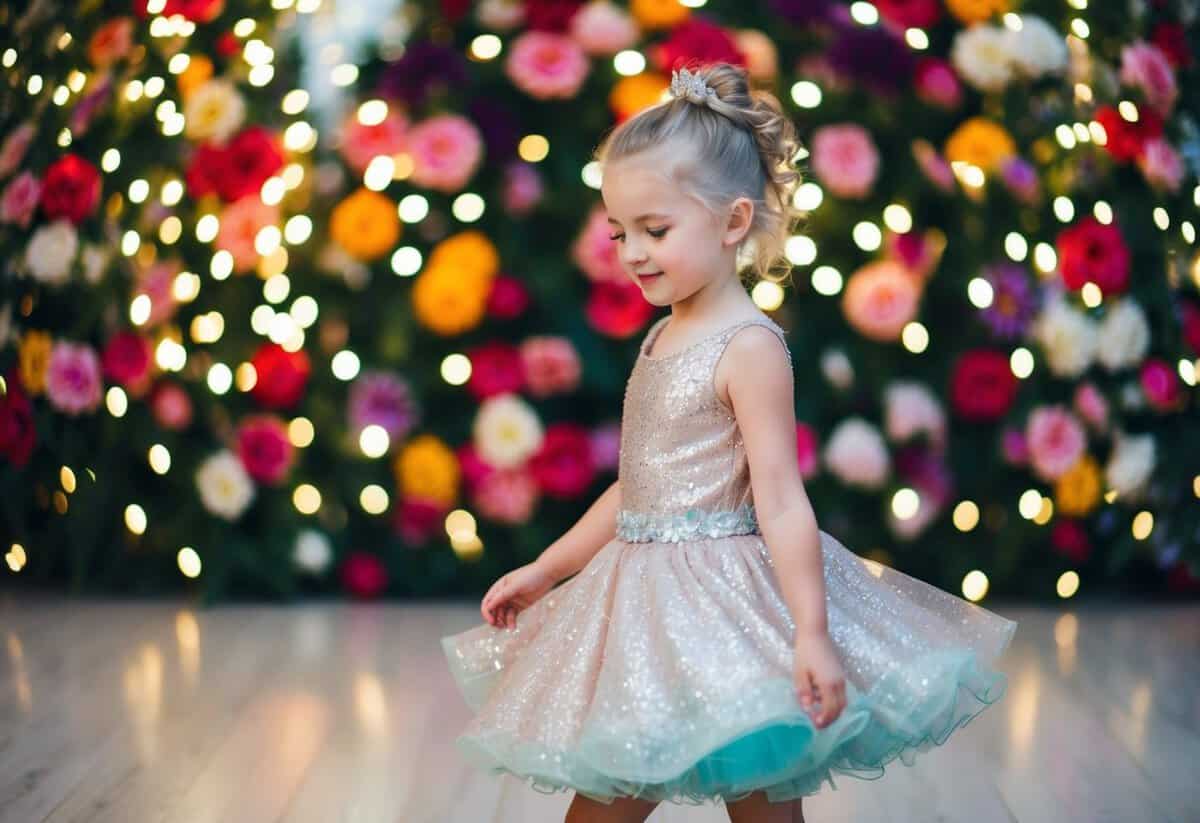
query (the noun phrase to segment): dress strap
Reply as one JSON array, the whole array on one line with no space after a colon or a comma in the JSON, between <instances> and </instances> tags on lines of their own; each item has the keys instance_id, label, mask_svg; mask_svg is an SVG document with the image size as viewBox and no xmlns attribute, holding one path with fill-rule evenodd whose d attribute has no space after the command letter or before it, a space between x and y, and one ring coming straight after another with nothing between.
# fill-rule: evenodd
<instances>
[{"instance_id":1,"label":"dress strap","mask_svg":"<svg viewBox=\"0 0 1200 823\"><path fill-rule=\"evenodd\" d=\"M751 318L733 325L721 333L722 343L721 348L722 354L725 347L737 332L750 325L761 325L773 331L780 340L790 365L793 364L792 356L786 339L786 335L782 328L767 316L758 318Z\"/></svg>"}]
</instances>

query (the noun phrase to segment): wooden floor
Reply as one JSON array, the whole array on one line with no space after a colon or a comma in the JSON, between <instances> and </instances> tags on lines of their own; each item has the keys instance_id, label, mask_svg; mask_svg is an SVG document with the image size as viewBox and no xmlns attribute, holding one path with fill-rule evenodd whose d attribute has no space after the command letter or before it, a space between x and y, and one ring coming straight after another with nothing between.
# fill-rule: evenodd
<instances>
[{"instance_id":1,"label":"wooden floor","mask_svg":"<svg viewBox=\"0 0 1200 823\"><path fill-rule=\"evenodd\" d=\"M184 823L310 823L562 821L570 794L540 795L518 780L478 773L459 758L452 739L470 716L446 669L438 639L476 624L475 605L306 605L295 607L222 607L202 612L183 604L56 600L10 593L0 595L0 816L2 823L137 823L172 820ZM855 821L967 821L981 823L1064 821L1200 821L1200 607L1020 609L987 604L1022 623L1001 667L1011 676L1007 696L910 768L895 761L880 781L845 780L804 803L808 823ZM723 806L659 806L651 823L727 821Z\"/></svg>"}]
</instances>

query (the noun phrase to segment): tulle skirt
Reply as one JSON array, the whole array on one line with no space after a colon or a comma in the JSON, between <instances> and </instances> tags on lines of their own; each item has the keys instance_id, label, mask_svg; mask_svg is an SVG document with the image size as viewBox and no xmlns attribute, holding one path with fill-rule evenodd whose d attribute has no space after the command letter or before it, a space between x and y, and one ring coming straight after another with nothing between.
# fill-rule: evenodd
<instances>
[{"instance_id":1,"label":"tulle skirt","mask_svg":"<svg viewBox=\"0 0 1200 823\"><path fill-rule=\"evenodd\" d=\"M483 624L441 640L452 674L475 715L455 742L467 760L491 773L512 773L543 793L568 790L607 804L619 796L692 804L736 800L761 789L773 803L813 794L837 775L876 779L895 758L910 766L916 754L939 744L1005 693L1007 678L991 666L1009 645L1017 623L882 564L859 557L822 531L828 628L845 673L847 706L833 723L819 730L797 700L793 679L793 624L764 541L756 534L671 543L610 541L583 570L519 614L515 630Z\"/></svg>"}]
</instances>

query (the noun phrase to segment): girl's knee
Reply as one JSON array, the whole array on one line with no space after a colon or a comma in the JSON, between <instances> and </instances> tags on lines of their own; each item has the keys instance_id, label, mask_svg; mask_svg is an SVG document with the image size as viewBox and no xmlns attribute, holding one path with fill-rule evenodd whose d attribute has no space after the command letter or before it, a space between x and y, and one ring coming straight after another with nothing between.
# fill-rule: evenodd
<instances>
[{"instance_id":1,"label":"girl's knee","mask_svg":"<svg viewBox=\"0 0 1200 823\"><path fill-rule=\"evenodd\" d=\"M634 798L616 798L609 805L580 795L576 793L566 815L564 823L642 823L647 819L657 806L656 802Z\"/></svg>"}]
</instances>

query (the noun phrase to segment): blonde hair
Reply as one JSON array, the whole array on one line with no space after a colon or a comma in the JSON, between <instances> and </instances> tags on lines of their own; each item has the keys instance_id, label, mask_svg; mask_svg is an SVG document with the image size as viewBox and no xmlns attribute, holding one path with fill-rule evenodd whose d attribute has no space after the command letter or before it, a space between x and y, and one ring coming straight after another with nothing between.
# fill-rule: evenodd
<instances>
[{"instance_id":1,"label":"blonde hair","mask_svg":"<svg viewBox=\"0 0 1200 823\"><path fill-rule=\"evenodd\" d=\"M794 164L800 145L795 126L784 113L778 99L767 91L750 89L746 70L728 63L715 63L693 70L716 92L698 104L680 96L643 110L614 128L602 141L592 158L602 165L662 147L678 137L686 141L689 149L673 154L670 173L679 186L699 200L715 216L722 216L736 197L745 196L755 203L751 226L742 242L753 246L751 271L761 278L778 280L774 272L799 215L791 200L801 177ZM791 272L788 264L780 274Z\"/></svg>"}]
</instances>

